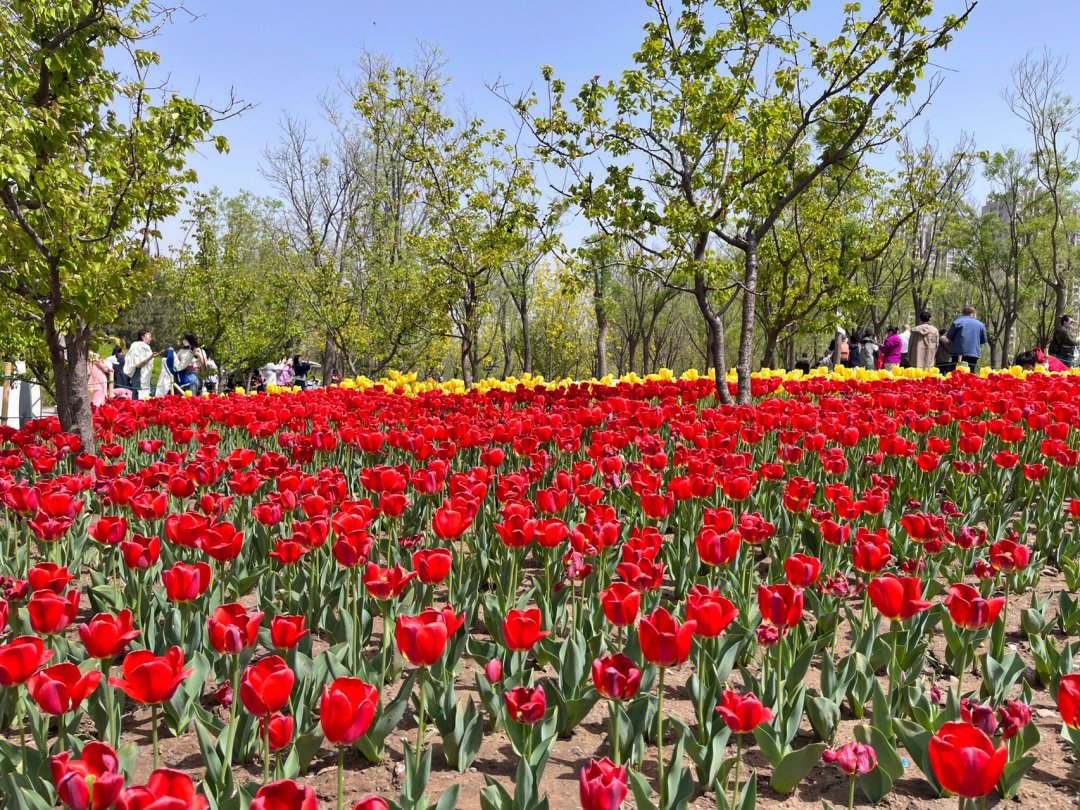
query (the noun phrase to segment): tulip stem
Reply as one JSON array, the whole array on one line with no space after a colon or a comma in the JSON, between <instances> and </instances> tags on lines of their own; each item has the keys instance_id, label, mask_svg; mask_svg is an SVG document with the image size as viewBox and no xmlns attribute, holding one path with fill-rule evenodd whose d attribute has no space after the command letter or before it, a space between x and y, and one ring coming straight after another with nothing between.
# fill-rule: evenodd
<instances>
[{"instance_id":1,"label":"tulip stem","mask_svg":"<svg viewBox=\"0 0 1080 810\"><path fill-rule=\"evenodd\" d=\"M775 673L777 689L777 716L781 715L784 710L784 703L785 703L782 655L783 636L777 642L775 646L776 652Z\"/></svg>"},{"instance_id":2,"label":"tulip stem","mask_svg":"<svg viewBox=\"0 0 1080 810\"><path fill-rule=\"evenodd\" d=\"M741 757L742 741L743 735L740 733L736 735L737 741L736 759L734 769L734 780L732 786L732 791L731 806L735 807L736 795L738 790L740 773Z\"/></svg>"},{"instance_id":3,"label":"tulip stem","mask_svg":"<svg viewBox=\"0 0 1080 810\"><path fill-rule=\"evenodd\" d=\"M362 655L360 634L359 593L360 578L359 567L355 567L350 578L352 581L352 613L353 635L352 642L355 649L356 656L355 663L357 676L361 675L361 663Z\"/></svg>"},{"instance_id":4,"label":"tulip stem","mask_svg":"<svg viewBox=\"0 0 1080 810\"><path fill-rule=\"evenodd\" d=\"M337 810L342 810L343 806L343 797L344 751L344 746L340 744L338 746L337 771Z\"/></svg>"},{"instance_id":5,"label":"tulip stem","mask_svg":"<svg viewBox=\"0 0 1080 810\"><path fill-rule=\"evenodd\" d=\"M159 753L158 730L158 706L156 703L151 705L151 725L152 747L152 755L153 769L156 771L159 767Z\"/></svg>"},{"instance_id":6,"label":"tulip stem","mask_svg":"<svg viewBox=\"0 0 1080 810\"><path fill-rule=\"evenodd\" d=\"M854 805L855 793L855 785L856 779L854 773L850 779L849 789L848 806L848 810L853 810Z\"/></svg>"},{"instance_id":7,"label":"tulip stem","mask_svg":"<svg viewBox=\"0 0 1080 810\"><path fill-rule=\"evenodd\" d=\"M264 719L263 747L264 765L264 772L263 785L269 784L270 764L270 745L269 736L271 715L267 714Z\"/></svg>"},{"instance_id":8,"label":"tulip stem","mask_svg":"<svg viewBox=\"0 0 1080 810\"><path fill-rule=\"evenodd\" d=\"M664 772L663 743L663 722L664 688L666 668L660 666L658 680L658 697L656 731L657 735L658 787L658 794L660 798L660 807L666 807L665 795Z\"/></svg>"},{"instance_id":9,"label":"tulip stem","mask_svg":"<svg viewBox=\"0 0 1080 810\"><path fill-rule=\"evenodd\" d=\"M419 705L416 753L417 765L421 756L424 743L426 720L426 716L425 681L427 673L427 667L421 667L419 671L418 686L419 684Z\"/></svg>"},{"instance_id":10,"label":"tulip stem","mask_svg":"<svg viewBox=\"0 0 1080 810\"><path fill-rule=\"evenodd\" d=\"M890 643L889 676L889 702L891 707L893 700L893 692L895 683L897 663L896 658L898 630L897 629L897 622L893 621L891 623Z\"/></svg>"},{"instance_id":11,"label":"tulip stem","mask_svg":"<svg viewBox=\"0 0 1080 810\"><path fill-rule=\"evenodd\" d=\"M16 686L15 691L17 723L19 728L20 742L20 751L21 757L20 770L25 773L27 769L26 758L27 760L26 737L25 720L20 699L19 688Z\"/></svg>"},{"instance_id":12,"label":"tulip stem","mask_svg":"<svg viewBox=\"0 0 1080 810\"><path fill-rule=\"evenodd\" d=\"M704 639L699 637L698 642L697 670L698 686L698 730L699 742L702 746L706 743L705 736L706 729L705 716L705 686L704 679L705 671L704 664L705 658Z\"/></svg>"},{"instance_id":13,"label":"tulip stem","mask_svg":"<svg viewBox=\"0 0 1080 810\"><path fill-rule=\"evenodd\" d=\"M118 747L119 724L117 722L114 733L113 723L114 703L115 699L112 688L109 687L109 675L112 663L110 658L106 658L101 660L102 680L105 686L105 700L107 715L106 725L107 733L107 741L114 749Z\"/></svg>"},{"instance_id":14,"label":"tulip stem","mask_svg":"<svg viewBox=\"0 0 1080 810\"><path fill-rule=\"evenodd\" d=\"M612 726L611 739L609 745L615 767L619 767L621 763L621 737L619 729L619 709L617 700L610 700L610 710L612 721Z\"/></svg>"}]
</instances>

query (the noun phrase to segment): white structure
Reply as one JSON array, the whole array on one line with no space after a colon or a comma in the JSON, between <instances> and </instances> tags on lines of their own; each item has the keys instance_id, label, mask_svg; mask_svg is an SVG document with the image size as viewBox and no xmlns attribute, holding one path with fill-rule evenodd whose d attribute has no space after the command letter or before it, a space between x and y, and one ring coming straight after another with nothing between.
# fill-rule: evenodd
<instances>
[{"instance_id":1,"label":"white structure","mask_svg":"<svg viewBox=\"0 0 1080 810\"><path fill-rule=\"evenodd\" d=\"M0 406L0 423L19 429L29 421L42 416L42 406L40 386L34 383L26 383L20 380L10 380L10 387L5 387L4 391L6 395ZM15 363L13 371L17 374L24 374L27 370L24 362Z\"/></svg>"}]
</instances>

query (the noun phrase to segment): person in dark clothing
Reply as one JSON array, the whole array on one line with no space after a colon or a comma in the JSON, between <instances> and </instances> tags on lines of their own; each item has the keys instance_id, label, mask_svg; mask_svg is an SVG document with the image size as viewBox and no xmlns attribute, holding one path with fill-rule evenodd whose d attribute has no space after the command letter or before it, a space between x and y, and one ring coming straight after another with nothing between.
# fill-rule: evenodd
<instances>
[{"instance_id":1,"label":"person in dark clothing","mask_svg":"<svg viewBox=\"0 0 1080 810\"><path fill-rule=\"evenodd\" d=\"M1071 331L1073 320L1070 315L1063 315L1048 346L1049 353L1056 358L1066 366L1071 368L1073 364L1073 359L1077 345L1076 339L1072 336Z\"/></svg>"},{"instance_id":2,"label":"person in dark clothing","mask_svg":"<svg viewBox=\"0 0 1080 810\"><path fill-rule=\"evenodd\" d=\"M805 353L803 353L795 364L795 369L804 373L805 374L810 372L810 363L809 356Z\"/></svg>"},{"instance_id":3,"label":"person in dark clothing","mask_svg":"<svg viewBox=\"0 0 1080 810\"><path fill-rule=\"evenodd\" d=\"M292 363L293 371L293 384L305 389L307 381L307 376L310 372L311 368L311 363L305 358L300 355L295 355Z\"/></svg>"}]
</instances>

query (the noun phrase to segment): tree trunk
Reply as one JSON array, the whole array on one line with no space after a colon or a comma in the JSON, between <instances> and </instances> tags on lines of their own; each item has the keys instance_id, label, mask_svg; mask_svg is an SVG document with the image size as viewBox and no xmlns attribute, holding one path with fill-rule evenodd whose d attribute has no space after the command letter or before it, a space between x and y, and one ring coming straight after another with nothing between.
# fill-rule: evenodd
<instances>
[{"instance_id":1,"label":"tree trunk","mask_svg":"<svg viewBox=\"0 0 1080 810\"><path fill-rule=\"evenodd\" d=\"M333 375L334 353L334 348L331 341L328 337L324 343L323 357L322 362L322 378L324 387L329 385Z\"/></svg>"},{"instance_id":2,"label":"tree trunk","mask_svg":"<svg viewBox=\"0 0 1080 810\"><path fill-rule=\"evenodd\" d=\"M523 346L523 370L527 373L532 373L533 369L533 352L529 319L528 314L527 301L523 295L519 309L521 323Z\"/></svg>"},{"instance_id":3,"label":"tree trunk","mask_svg":"<svg viewBox=\"0 0 1080 810\"><path fill-rule=\"evenodd\" d=\"M707 288L701 264L707 246L708 234L700 235L695 246L695 261L694 294L696 302L708 329L708 344L717 396L722 403L731 405L731 398L726 381L726 352L724 344L724 327L722 318L716 313L708 299Z\"/></svg>"},{"instance_id":4,"label":"tree trunk","mask_svg":"<svg viewBox=\"0 0 1080 810\"><path fill-rule=\"evenodd\" d=\"M88 373L89 335L83 327L77 327L73 332L63 336L56 330L54 317L48 314L44 320L44 329L50 356L57 413L62 431L78 435L86 452L93 452L94 442L92 411L88 386Z\"/></svg>"},{"instance_id":5,"label":"tree trunk","mask_svg":"<svg viewBox=\"0 0 1080 810\"><path fill-rule=\"evenodd\" d=\"M774 328L766 331L765 336L765 342L762 362L762 366L766 368L774 368L776 351L778 340L778 330Z\"/></svg>"},{"instance_id":6,"label":"tree trunk","mask_svg":"<svg viewBox=\"0 0 1080 810\"><path fill-rule=\"evenodd\" d=\"M751 367L756 308L756 290L758 275L758 243L754 240L750 240L745 251L745 263L742 317L738 358L736 369L738 378L738 404L750 403L751 398Z\"/></svg>"},{"instance_id":7,"label":"tree trunk","mask_svg":"<svg viewBox=\"0 0 1080 810\"><path fill-rule=\"evenodd\" d=\"M597 377L601 379L608 375L607 364L607 342L608 324L606 316L601 314L601 307L597 306L597 322L598 326L596 344L597 368Z\"/></svg>"}]
</instances>

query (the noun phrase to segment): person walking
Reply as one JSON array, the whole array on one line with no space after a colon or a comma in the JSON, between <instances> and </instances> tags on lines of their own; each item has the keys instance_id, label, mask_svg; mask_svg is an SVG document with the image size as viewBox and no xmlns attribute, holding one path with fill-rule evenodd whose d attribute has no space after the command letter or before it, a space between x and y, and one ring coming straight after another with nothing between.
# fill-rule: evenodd
<instances>
[{"instance_id":1,"label":"person walking","mask_svg":"<svg viewBox=\"0 0 1080 810\"><path fill-rule=\"evenodd\" d=\"M148 330L141 330L136 339L129 347L125 357L123 371L131 380L131 386L136 399L145 399L150 396L153 361L160 353L154 351L151 347L152 333Z\"/></svg>"},{"instance_id":2,"label":"person walking","mask_svg":"<svg viewBox=\"0 0 1080 810\"><path fill-rule=\"evenodd\" d=\"M908 361L911 368L928 369L935 367L940 338L940 331L930 323L931 317L929 312L924 311L920 314L918 324L912 329L908 349Z\"/></svg>"},{"instance_id":3,"label":"person walking","mask_svg":"<svg viewBox=\"0 0 1080 810\"><path fill-rule=\"evenodd\" d=\"M1048 346L1049 354L1056 358L1068 368L1072 367L1077 344L1077 340L1072 336L1071 331L1073 320L1070 315L1063 315L1058 326L1055 330Z\"/></svg>"},{"instance_id":4,"label":"person walking","mask_svg":"<svg viewBox=\"0 0 1080 810\"><path fill-rule=\"evenodd\" d=\"M881 357L881 367L885 370L892 370L899 367L901 360L903 347L903 343L896 326L890 326L888 329L888 336L882 345L880 353Z\"/></svg>"},{"instance_id":5,"label":"person walking","mask_svg":"<svg viewBox=\"0 0 1080 810\"><path fill-rule=\"evenodd\" d=\"M962 362L968 365L972 369L977 366L981 352L981 346L988 344L988 337L984 324L978 319L975 307L967 306L961 310L961 315L954 320L947 333L950 354L955 362Z\"/></svg>"},{"instance_id":6,"label":"person walking","mask_svg":"<svg viewBox=\"0 0 1080 810\"><path fill-rule=\"evenodd\" d=\"M109 392L112 367L102 359L98 353L91 351L88 358L88 387L92 406L96 407L101 405L105 402Z\"/></svg>"}]
</instances>

